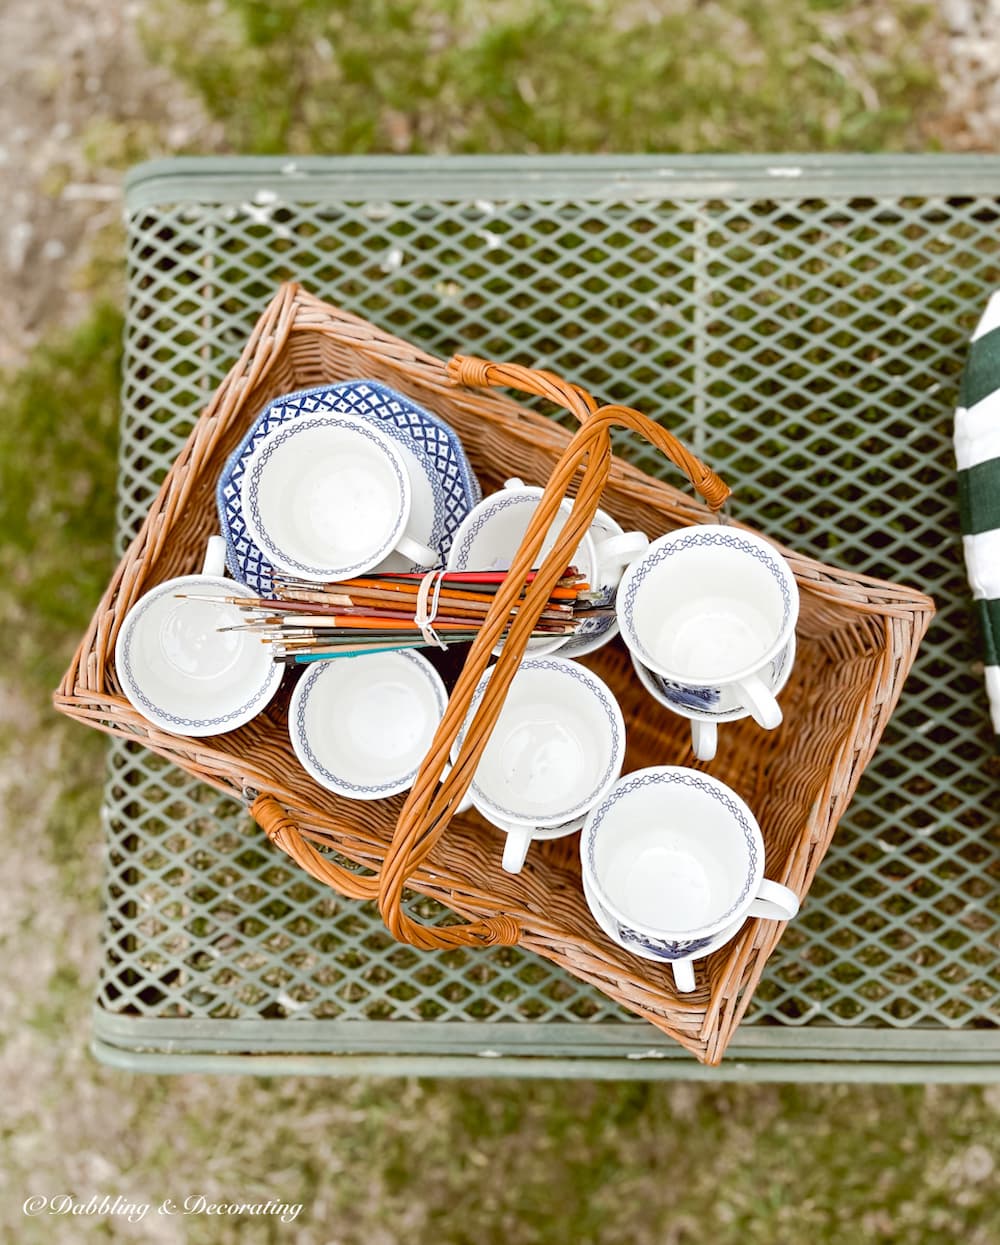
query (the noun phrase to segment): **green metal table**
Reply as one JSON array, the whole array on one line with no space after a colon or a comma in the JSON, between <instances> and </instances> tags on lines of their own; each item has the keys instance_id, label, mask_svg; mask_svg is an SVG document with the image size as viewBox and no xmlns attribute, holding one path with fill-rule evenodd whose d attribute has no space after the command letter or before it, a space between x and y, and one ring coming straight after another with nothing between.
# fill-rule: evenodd
<instances>
[{"instance_id":1,"label":"green metal table","mask_svg":"<svg viewBox=\"0 0 1000 1245\"><path fill-rule=\"evenodd\" d=\"M317 293L445 356L457 349L545 366L665 421L737 486L736 514L791 545L832 563L911 583L933 594L940 608L895 715L797 921L788 928L721 1069L705 1069L643 1022L545 962L513 948L425 955L391 941L371 907L337 898L272 850L238 806L130 743L112 743L104 813L107 848L102 961L93 1020L94 1051L108 1064L146 1070L859 1080L984 1080L1000 1073L1000 899L995 762L961 557L950 426L967 337L1000 274L1000 158L937 157L187 159L141 165L127 179L128 291L118 512L121 547L132 537L161 478L279 280L295 278ZM636 447L621 447L647 470L659 467Z\"/></svg>"}]
</instances>

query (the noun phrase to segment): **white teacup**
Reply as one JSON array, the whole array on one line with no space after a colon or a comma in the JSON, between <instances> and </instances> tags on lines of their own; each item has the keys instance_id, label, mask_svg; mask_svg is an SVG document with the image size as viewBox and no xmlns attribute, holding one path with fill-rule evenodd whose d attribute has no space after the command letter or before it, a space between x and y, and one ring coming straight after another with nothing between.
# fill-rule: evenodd
<instances>
[{"instance_id":1,"label":"white teacup","mask_svg":"<svg viewBox=\"0 0 1000 1245\"><path fill-rule=\"evenodd\" d=\"M636 675L648 693L657 701L675 713L690 720L693 752L698 759L708 762L715 758L718 744L718 725L748 717L752 710L739 699L739 684L731 684L718 689L720 696L710 707L703 696L692 696L690 690L673 683L645 667L632 652L631 659ZM781 692L788 680L794 663L796 647L794 631L792 637L760 676L776 697Z\"/></svg>"},{"instance_id":2,"label":"white teacup","mask_svg":"<svg viewBox=\"0 0 1000 1245\"><path fill-rule=\"evenodd\" d=\"M603 509L598 509L588 532L602 558L600 566L602 596L601 603L609 606L614 600L618 584L628 564L648 549L649 539L641 532L626 533L619 523ZM586 620L581 629L560 647L560 656L574 659L592 653L613 639L620 632L615 614L604 617Z\"/></svg>"},{"instance_id":3,"label":"white teacup","mask_svg":"<svg viewBox=\"0 0 1000 1245\"><path fill-rule=\"evenodd\" d=\"M580 829L587 811L604 796L621 772L625 751L625 725L619 705L605 683L584 667L558 657L525 657L513 677L501 712L481 757L463 807L474 805L485 818L507 833L502 865L510 873L520 872L532 840L562 837ZM451 750L455 761L492 675L493 667L480 678L466 718Z\"/></svg>"},{"instance_id":4,"label":"white teacup","mask_svg":"<svg viewBox=\"0 0 1000 1245\"><path fill-rule=\"evenodd\" d=\"M280 684L284 667L273 662L268 650L255 635L225 629L245 622L238 608L219 599L223 596L256 597L253 591L225 576L225 541L219 535L209 539L202 573L169 579L143 596L127 614L116 640L115 668L124 693L136 710L152 723L171 733L200 738L228 732L249 721L266 707Z\"/></svg>"},{"instance_id":5,"label":"white teacup","mask_svg":"<svg viewBox=\"0 0 1000 1245\"><path fill-rule=\"evenodd\" d=\"M710 942L691 955L674 959L667 958L642 940L641 935L636 934L627 942L621 940L618 931L618 924L614 916L604 909L588 884L585 875L582 880L585 899L595 920L607 936L630 953L647 960L661 964L669 962L677 991L684 993L692 992L695 988L695 964L732 940L744 925L744 920L738 921L713 937Z\"/></svg>"},{"instance_id":6,"label":"white teacup","mask_svg":"<svg viewBox=\"0 0 1000 1245\"><path fill-rule=\"evenodd\" d=\"M518 477L506 480L504 489L488 496L469 512L456 532L448 557L448 570L507 570L533 517L544 491L541 487L525 485ZM600 512L567 564L574 563L592 588L602 592L595 604L606 605L611 603L625 566L648 546L648 538L640 532L625 533L610 516ZM536 569L552 548L572 511L572 501L565 498L550 526L535 564ZM553 652L567 644L570 637L530 639L527 651L534 655ZM604 634L613 619L592 620L585 635L589 639L600 635L600 643L606 642L613 633ZM586 637L579 635L571 639L580 641Z\"/></svg>"},{"instance_id":7,"label":"white teacup","mask_svg":"<svg viewBox=\"0 0 1000 1245\"><path fill-rule=\"evenodd\" d=\"M616 611L623 639L635 658L669 685L678 702L705 713L743 705L762 728L774 729L783 719L770 678L773 665L794 635L799 603L797 585L787 561L771 543L753 533L725 525L698 525L677 530L658 538L625 572L617 594Z\"/></svg>"},{"instance_id":8,"label":"white teacup","mask_svg":"<svg viewBox=\"0 0 1000 1245\"><path fill-rule=\"evenodd\" d=\"M764 878L764 845L759 826L745 802L724 783L697 771L673 765L639 770L622 777L588 815L581 838L581 858L588 903L596 902L595 920L613 922L612 938L625 948L666 961L689 961L707 954L724 931L729 938L748 916L787 921L797 914L800 902L792 889Z\"/></svg>"},{"instance_id":9,"label":"white teacup","mask_svg":"<svg viewBox=\"0 0 1000 1245\"><path fill-rule=\"evenodd\" d=\"M261 441L248 460L241 487L241 506L251 537L273 565L300 578L317 581L337 581L366 573L395 551L420 566L433 567L439 561L437 552L406 535L412 502L412 483L399 447L369 423L349 415L330 412L277 425Z\"/></svg>"},{"instance_id":10,"label":"white teacup","mask_svg":"<svg viewBox=\"0 0 1000 1245\"><path fill-rule=\"evenodd\" d=\"M411 786L444 713L448 696L439 674L425 657L416 652L398 651L312 663L296 686L289 706L289 735L298 759L317 783L329 790L352 799L371 800L398 794Z\"/></svg>"}]
</instances>

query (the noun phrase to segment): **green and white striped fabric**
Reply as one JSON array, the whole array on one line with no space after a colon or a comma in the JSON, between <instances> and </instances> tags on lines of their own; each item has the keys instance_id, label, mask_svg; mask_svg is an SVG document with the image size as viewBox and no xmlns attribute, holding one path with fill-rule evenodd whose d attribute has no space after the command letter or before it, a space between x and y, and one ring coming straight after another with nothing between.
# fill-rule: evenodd
<instances>
[{"instance_id":1,"label":"green and white striped fabric","mask_svg":"<svg viewBox=\"0 0 1000 1245\"><path fill-rule=\"evenodd\" d=\"M960 515L967 572L980 619L984 645L985 676L994 730L1000 733L1000 290L991 296L986 310L973 335L964 371L955 419L955 446L958 474Z\"/></svg>"}]
</instances>

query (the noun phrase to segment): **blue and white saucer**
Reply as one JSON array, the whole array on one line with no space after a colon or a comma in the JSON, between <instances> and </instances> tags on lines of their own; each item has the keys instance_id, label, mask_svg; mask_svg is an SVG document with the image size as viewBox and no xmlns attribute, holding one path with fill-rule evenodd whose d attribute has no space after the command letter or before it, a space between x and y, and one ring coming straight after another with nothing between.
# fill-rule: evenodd
<instances>
[{"instance_id":1,"label":"blue and white saucer","mask_svg":"<svg viewBox=\"0 0 1000 1245\"><path fill-rule=\"evenodd\" d=\"M677 989L684 994L694 989L693 967L695 962L704 959L729 942L739 933L746 921L745 917L740 919L708 940L697 950L685 956L678 956L664 949L663 943L658 947L655 940L650 940L632 930L624 930L617 920L601 904L585 874L581 878L584 896L593 917L608 938L628 952L643 959L671 966Z\"/></svg>"},{"instance_id":2,"label":"blue and white saucer","mask_svg":"<svg viewBox=\"0 0 1000 1245\"><path fill-rule=\"evenodd\" d=\"M445 422L385 385L365 380L355 380L286 394L268 404L229 459L218 481L216 496L222 534L226 541L226 562L233 576L262 596L272 592L272 565L253 540L244 517L241 500L242 481L246 466L258 445L276 427L297 418L324 412L347 414L374 424L400 448L414 489L410 533L414 539L439 552L439 565L444 566L455 532L468 512L481 500L481 490L456 433ZM380 571L421 570L397 554L391 554L375 569Z\"/></svg>"}]
</instances>

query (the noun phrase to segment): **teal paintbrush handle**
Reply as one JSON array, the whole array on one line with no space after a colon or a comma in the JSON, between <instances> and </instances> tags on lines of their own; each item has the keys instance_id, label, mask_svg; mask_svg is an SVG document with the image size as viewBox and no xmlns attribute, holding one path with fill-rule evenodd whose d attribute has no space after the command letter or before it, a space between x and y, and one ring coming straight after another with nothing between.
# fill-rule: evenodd
<instances>
[{"instance_id":1,"label":"teal paintbrush handle","mask_svg":"<svg viewBox=\"0 0 1000 1245\"><path fill-rule=\"evenodd\" d=\"M395 645L374 649L366 649L358 651L346 651L338 650L325 653L303 654L293 656L295 664L304 664L324 660L330 660L345 657L363 656L378 653L400 651L415 648L428 647L427 643L422 640L418 643L412 643L400 645Z\"/></svg>"}]
</instances>

